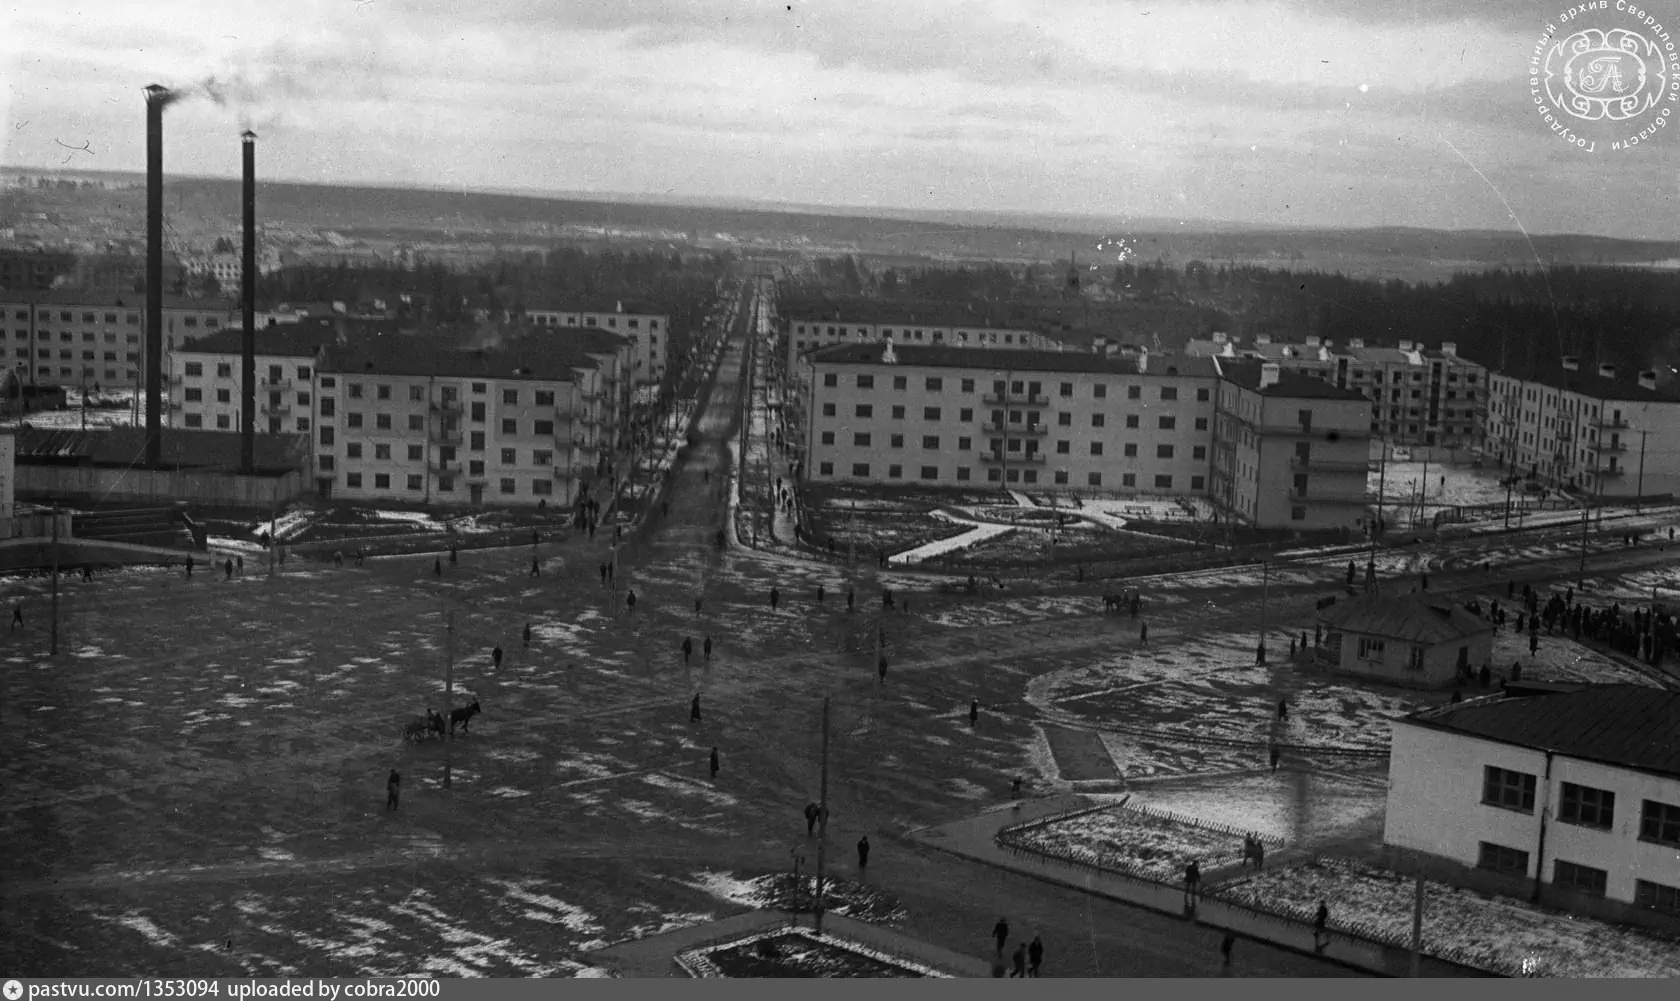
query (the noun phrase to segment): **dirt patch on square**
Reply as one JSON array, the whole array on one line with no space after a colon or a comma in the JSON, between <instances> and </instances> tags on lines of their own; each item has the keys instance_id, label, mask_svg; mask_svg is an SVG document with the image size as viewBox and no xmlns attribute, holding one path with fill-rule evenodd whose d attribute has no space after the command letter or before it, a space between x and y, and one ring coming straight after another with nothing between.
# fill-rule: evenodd
<instances>
[{"instance_id":1,"label":"dirt patch on square","mask_svg":"<svg viewBox=\"0 0 1680 1001\"><path fill-rule=\"evenodd\" d=\"M1042 727L1062 779L1066 781L1114 781L1121 779L1121 774L1099 735L1093 732L1046 725Z\"/></svg>"}]
</instances>

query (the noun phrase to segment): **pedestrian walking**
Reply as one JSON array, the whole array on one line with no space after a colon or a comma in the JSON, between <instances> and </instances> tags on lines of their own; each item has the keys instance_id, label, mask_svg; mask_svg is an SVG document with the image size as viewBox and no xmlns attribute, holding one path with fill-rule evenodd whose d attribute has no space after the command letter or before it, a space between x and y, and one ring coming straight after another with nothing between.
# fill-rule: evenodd
<instances>
[{"instance_id":1,"label":"pedestrian walking","mask_svg":"<svg viewBox=\"0 0 1680 1001\"><path fill-rule=\"evenodd\" d=\"M702 612L703 599L699 595L694 600L694 608L696 616L699 616Z\"/></svg>"},{"instance_id":2,"label":"pedestrian walking","mask_svg":"<svg viewBox=\"0 0 1680 1001\"><path fill-rule=\"evenodd\" d=\"M227 559L224 564L225 580L231 580L233 575L233 563L231 559ZM92 575L87 572L90 568L84 566L84 579L87 579Z\"/></svg>"},{"instance_id":3,"label":"pedestrian walking","mask_svg":"<svg viewBox=\"0 0 1680 1001\"><path fill-rule=\"evenodd\" d=\"M1321 900L1316 911L1313 924L1313 934L1315 951L1322 952L1328 943L1329 937L1327 929L1327 922L1329 914L1329 910L1325 901Z\"/></svg>"},{"instance_id":4,"label":"pedestrian walking","mask_svg":"<svg viewBox=\"0 0 1680 1001\"><path fill-rule=\"evenodd\" d=\"M628 612L633 615L636 603L636 597L633 591L628 591L626 600Z\"/></svg>"},{"instance_id":5,"label":"pedestrian walking","mask_svg":"<svg viewBox=\"0 0 1680 1001\"><path fill-rule=\"evenodd\" d=\"M1271 771L1275 772L1277 770L1280 758L1280 752L1277 744L1271 744L1269 750L1269 754Z\"/></svg>"},{"instance_id":6,"label":"pedestrian walking","mask_svg":"<svg viewBox=\"0 0 1680 1001\"><path fill-rule=\"evenodd\" d=\"M236 571L241 577L243 574L243 559L242 555L236 556Z\"/></svg>"},{"instance_id":7,"label":"pedestrian walking","mask_svg":"<svg viewBox=\"0 0 1680 1001\"><path fill-rule=\"evenodd\" d=\"M816 600L818 604L824 603L825 591L823 584L818 584L816 587Z\"/></svg>"},{"instance_id":8,"label":"pedestrian walking","mask_svg":"<svg viewBox=\"0 0 1680 1001\"><path fill-rule=\"evenodd\" d=\"M527 649L529 648L532 635L532 629L531 625L528 621L524 626L522 635L523 647Z\"/></svg>"},{"instance_id":9,"label":"pedestrian walking","mask_svg":"<svg viewBox=\"0 0 1680 1001\"><path fill-rule=\"evenodd\" d=\"M773 586L770 592L770 604L773 611L778 610L779 600L779 590Z\"/></svg>"},{"instance_id":10,"label":"pedestrian walking","mask_svg":"<svg viewBox=\"0 0 1680 1001\"><path fill-rule=\"evenodd\" d=\"M497 643L491 651L491 655L494 668L499 669L502 663L504 651Z\"/></svg>"},{"instance_id":11,"label":"pedestrian walking","mask_svg":"<svg viewBox=\"0 0 1680 1001\"><path fill-rule=\"evenodd\" d=\"M186 558L185 568L186 566L186 574L189 578L193 576L195 562L192 556L189 554Z\"/></svg>"},{"instance_id":12,"label":"pedestrian walking","mask_svg":"<svg viewBox=\"0 0 1680 1001\"><path fill-rule=\"evenodd\" d=\"M969 721L972 729L977 723L979 712L979 703L977 698L973 698L969 710Z\"/></svg>"},{"instance_id":13,"label":"pedestrian walking","mask_svg":"<svg viewBox=\"0 0 1680 1001\"><path fill-rule=\"evenodd\" d=\"M1140 625L1140 646L1147 646L1148 642L1148 626L1146 622Z\"/></svg>"},{"instance_id":14,"label":"pedestrian walking","mask_svg":"<svg viewBox=\"0 0 1680 1001\"><path fill-rule=\"evenodd\" d=\"M1012 955L1012 966L1009 978L1025 978L1027 965L1026 944L1020 942Z\"/></svg>"},{"instance_id":15,"label":"pedestrian walking","mask_svg":"<svg viewBox=\"0 0 1680 1001\"><path fill-rule=\"evenodd\" d=\"M536 577L541 577L540 562L538 557L533 557L531 563L529 576Z\"/></svg>"},{"instance_id":16,"label":"pedestrian walking","mask_svg":"<svg viewBox=\"0 0 1680 1001\"><path fill-rule=\"evenodd\" d=\"M1222 965L1228 968L1231 964L1232 952L1235 942L1235 936L1228 930L1224 935L1220 946L1220 950L1222 957Z\"/></svg>"},{"instance_id":17,"label":"pedestrian walking","mask_svg":"<svg viewBox=\"0 0 1680 1001\"><path fill-rule=\"evenodd\" d=\"M1022 783L1022 778L1018 776L1012 780L1011 794L1011 798L1017 800L1021 797Z\"/></svg>"},{"instance_id":18,"label":"pedestrian walking","mask_svg":"<svg viewBox=\"0 0 1680 1001\"><path fill-rule=\"evenodd\" d=\"M992 932L994 938L997 944L997 954L1001 956L1006 945L1009 933L1009 926L1005 918L1000 917Z\"/></svg>"},{"instance_id":19,"label":"pedestrian walking","mask_svg":"<svg viewBox=\"0 0 1680 1001\"><path fill-rule=\"evenodd\" d=\"M1000 950L992 960L991 969L993 978L1005 978L1007 968L1001 950Z\"/></svg>"},{"instance_id":20,"label":"pedestrian walking","mask_svg":"<svg viewBox=\"0 0 1680 1001\"><path fill-rule=\"evenodd\" d=\"M702 718L700 700L700 696L698 693L692 698L691 705L690 722L700 722Z\"/></svg>"},{"instance_id":21,"label":"pedestrian walking","mask_svg":"<svg viewBox=\"0 0 1680 1001\"><path fill-rule=\"evenodd\" d=\"M451 544L449 549L450 561L451 565L456 565L458 562L458 552L456 544Z\"/></svg>"},{"instance_id":22,"label":"pedestrian walking","mask_svg":"<svg viewBox=\"0 0 1680 1001\"><path fill-rule=\"evenodd\" d=\"M1532 631L1529 636L1529 649L1532 657L1537 653L1538 641L1538 634Z\"/></svg>"},{"instance_id":23,"label":"pedestrian walking","mask_svg":"<svg viewBox=\"0 0 1680 1001\"><path fill-rule=\"evenodd\" d=\"M360 567L364 566L365 554L365 547L358 546L355 555L355 566Z\"/></svg>"},{"instance_id":24,"label":"pedestrian walking","mask_svg":"<svg viewBox=\"0 0 1680 1001\"><path fill-rule=\"evenodd\" d=\"M1288 707L1286 699L1280 699L1278 703L1277 712L1277 718L1281 721L1286 721L1288 717Z\"/></svg>"},{"instance_id":25,"label":"pedestrian walking","mask_svg":"<svg viewBox=\"0 0 1680 1001\"><path fill-rule=\"evenodd\" d=\"M713 648L713 642L710 636L706 636L704 641L703 650L704 659L707 663L711 660Z\"/></svg>"},{"instance_id":26,"label":"pedestrian walking","mask_svg":"<svg viewBox=\"0 0 1680 1001\"><path fill-rule=\"evenodd\" d=\"M888 668L888 661L883 655L878 662L878 680L884 683Z\"/></svg>"},{"instance_id":27,"label":"pedestrian walking","mask_svg":"<svg viewBox=\"0 0 1680 1001\"><path fill-rule=\"evenodd\" d=\"M1198 895L1201 876L1198 860L1193 860L1186 864L1184 878L1186 903L1193 906Z\"/></svg>"},{"instance_id":28,"label":"pedestrian walking","mask_svg":"<svg viewBox=\"0 0 1680 1001\"><path fill-rule=\"evenodd\" d=\"M808 833L808 837L812 835L819 817L819 807L815 802L811 802L806 805L803 812L807 821Z\"/></svg>"},{"instance_id":29,"label":"pedestrian walking","mask_svg":"<svg viewBox=\"0 0 1680 1001\"><path fill-rule=\"evenodd\" d=\"M855 609L855 590L848 590L847 599L847 606L848 612L853 612Z\"/></svg>"},{"instance_id":30,"label":"pedestrian walking","mask_svg":"<svg viewBox=\"0 0 1680 1001\"><path fill-rule=\"evenodd\" d=\"M1044 947L1040 936L1036 934L1034 938L1027 948L1028 964L1028 976L1032 978L1039 978L1044 954Z\"/></svg>"},{"instance_id":31,"label":"pedestrian walking","mask_svg":"<svg viewBox=\"0 0 1680 1001\"><path fill-rule=\"evenodd\" d=\"M434 559L434 576L441 577L441 559Z\"/></svg>"},{"instance_id":32,"label":"pedestrian walking","mask_svg":"<svg viewBox=\"0 0 1680 1001\"><path fill-rule=\"evenodd\" d=\"M387 811L397 811L399 804L401 776L396 770L392 769L389 774L387 782Z\"/></svg>"},{"instance_id":33,"label":"pedestrian walking","mask_svg":"<svg viewBox=\"0 0 1680 1001\"><path fill-rule=\"evenodd\" d=\"M605 586L607 582L608 570L608 564L603 560L598 567L601 585Z\"/></svg>"},{"instance_id":34,"label":"pedestrian walking","mask_svg":"<svg viewBox=\"0 0 1680 1001\"><path fill-rule=\"evenodd\" d=\"M540 530L533 529L532 536L532 545L535 547L540 545Z\"/></svg>"},{"instance_id":35,"label":"pedestrian walking","mask_svg":"<svg viewBox=\"0 0 1680 1001\"><path fill-rule=\"evenodd\" d=\"M13 614L10 627L11 630L25 628L22 605L21 602L14 605Z\"/></svg>"},{"instance_id":36,"label":"pedestrian walking","mask_svg":"<svg viewBox=\"0 0 1680 1001\"><path fill-rule=\"evenodd\" d=\"M860 875L866 870L870 849L870 845L866 834L857 842L857 849L858 867Z\"/></svg>"},{"instance_id":37,"label":"pedestrian walking","mask_svg":"<svg viewBox=\"0 0 1680 1001\"><path fill-rule=\"evenodd\" d=\"M693 649L692 638L685 636L681 645L685 666L689 664Z\"/></svg>"},{"instance_id":38,"label":"pedestrian walking","mask_svg":"<svg viewBox=\"0 0 1680 1001\"><path fill-rule=\"evenodd\" d=\"M342 550L336 550L333 557L335 568L340 569L343 567L344 557Z\"/></svg>"},{"instance_id":39,"label":"pedestrian walking","mask_svg":"<svg viewBox=\"0 0 1680 1001\"><path fill-rule=\"evenodd\" d=\"M710 776L714 781L718 774L720 766L719 752L717 747L713 746L710 753L709 764Z\"/></svg>"}]
</instances>

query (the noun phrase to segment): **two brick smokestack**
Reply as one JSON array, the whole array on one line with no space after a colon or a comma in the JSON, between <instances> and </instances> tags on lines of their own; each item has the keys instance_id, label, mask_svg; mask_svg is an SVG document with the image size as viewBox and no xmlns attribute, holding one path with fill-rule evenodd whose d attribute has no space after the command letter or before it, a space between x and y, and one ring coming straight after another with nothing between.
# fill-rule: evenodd
<instances>
[{"instance_id":1,"label":"two brick smokestack","mask_svg":"<svg viewBox=\"0 0 1680 1001\"><path fill-rule=\"evenodd\" d=\"M242 134L243 158L242 202L243 208L242 308L243 334L242 348L241 453L241 471L249 475L256 472L254 443L256 398L255 348L255 322L254 305L257 277L255 203L255 133L247 130Z\"/></svg>"}]
</instances>

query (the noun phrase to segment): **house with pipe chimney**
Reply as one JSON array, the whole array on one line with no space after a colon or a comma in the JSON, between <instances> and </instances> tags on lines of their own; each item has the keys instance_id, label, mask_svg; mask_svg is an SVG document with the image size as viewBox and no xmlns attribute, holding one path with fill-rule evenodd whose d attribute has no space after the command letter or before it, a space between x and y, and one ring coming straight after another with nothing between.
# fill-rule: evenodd
<instances>
[{"instance_id":1,"label":"house with pipe chimney","mask_svg":"<svg viewBox=\"0 0 1680 1001\"><path fill-rule=\"evenodd\" d=\"M1661 382L1657 369L1625 374L1611 364L1586 365L1577 357L1566 355L1556 367L1541 367L1526 373L1495 372L1491 377L1487 436L1489 456L1510 472L1538 485L1566 490L1593 500L1680 495L1680 384Z\"/></svg>"}]
</instances>

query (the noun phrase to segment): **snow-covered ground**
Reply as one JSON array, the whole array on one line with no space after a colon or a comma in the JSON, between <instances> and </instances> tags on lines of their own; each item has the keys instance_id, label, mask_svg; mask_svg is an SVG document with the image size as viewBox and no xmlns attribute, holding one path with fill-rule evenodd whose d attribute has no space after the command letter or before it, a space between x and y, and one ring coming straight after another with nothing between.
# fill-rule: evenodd
<instances>
[{"instance_id":1,"label":"snow-covered ground","mask_svg":"<svg viewBox=\"0 0 1680 1001\"><path fill-rule=\"evenodd\" d=\"M932 515L959 525L972 526L947 538L934 541L906 552L889 557L889 564L902 565L912 565L928 559L966 548L980 542L1003 535L1015 530L1007 525L991 524L978 524L961 520L955 516L939 510Z\"/></svg>"},{"instance_id":2,"label":"snow-covered ground","mask_svg":"<svg viewBox=\"0 0 1680 1001\"><path fill-rule=\"evenodd\" d=\"M1510 975L1579 978L1680 978L1680 942L1587 918L1545 910L1512 898L1493 897L1425 880L1423 948L1429 954ZM1266 870L1210 890L1207 895L1309 922L1321 899L1329 905L1329 928L1348 930L1409 946L1414 910L1415 878L1363 863L1329 859Z\"/></svg>"},{"instance_id":3,"label":"snow-covered ground","mask_svg":"<svg viewBox=\"0 0 1680 1001\"><path fill-rule=\"evenodd\" d=\"M1205 874L1216 868L1242 862L1244 835L1118 806L1114 806L1046 823L1032 823L1002 833L1004 841L1055 856L1112 868L1164 882L1181 880L1187 863L1196 860ZM1275 841L1267 849L1282 847Z\"/></svg>"}]
</instances>

